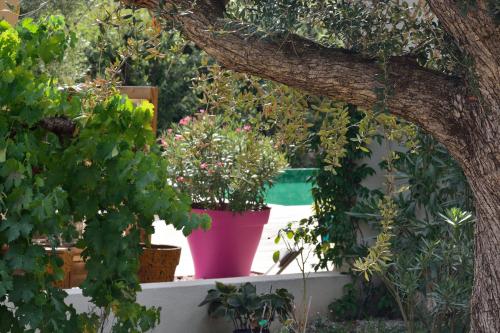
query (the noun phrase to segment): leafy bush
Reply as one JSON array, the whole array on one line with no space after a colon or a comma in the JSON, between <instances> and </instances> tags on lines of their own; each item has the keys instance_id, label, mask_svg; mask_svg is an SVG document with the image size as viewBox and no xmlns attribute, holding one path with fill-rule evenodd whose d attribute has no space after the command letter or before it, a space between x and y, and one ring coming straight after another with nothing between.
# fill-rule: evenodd
<instances>
[{"instance_id":1,"label":"leafy bush","mask_svg":"<svg viewBox=\"0 0 500 333\"><path fill-rule=\"evenodd\" d=\"M345 320L352 320L357 319L359 311L358 301L359 301L355 287L351 282L343 287L344 296L329 305L329 309L334 319L342 321Z\"/></svg>"},{"instance_id":2,"label":"leafy bush","mask_svg":"<svg viewBox=\"0 0 500 333\"><path fill-rule=\"evenodd\" d=\"M237 211L259 210L264 208L264 186L272 184L272 180L286 165L284 155L276 151L271 139L260 134L250 126L225 121L224 117L212 115L202 112L193 117L186 117L170 131L163 134L160 140L164 158L169 161L169 167L165 170L170 180L184 193L189 194L195 207L207 209L217 209Z\"/></svg>"},{"instance_id":3,"label":"leafy bush","mask_svg":"<svg viewBox=\"0 0 500 333\"><path fill-rule=\"evenodd\" d=\"M469 299L472 289L473 267L473 230L472 215L455 208L447 210L438 221L422 221L418 223L425 235L418 235L411 245L407 236L404 240L407 248L397 248L399 228L395 222L390 223L391 234L386 229L380 234L385 236L391 244L389 255L384 258L378 254L379 241L371 250L367 258L357 261L355 265L356 269L368 276L374 275L381 279L397 303L401 314L409 332L416 332L416 322L422 323L427 330L434 332L449 328L459 332L467 330L469 325Z\"/></svg>"},{"instance_id":4,"label":"leafy bush","mask_svg":"<svg viewBox=\"0 0 500 333\"><path fill-rule=\"evenodd\" d=\"M346 133L347 142L344 146L345 153L339 162L339 166L332 170L325 160L326 156L325 151L320 157L320 170L312 181L314 185L312 192L314 199L315 215L309 219L308 224L309 239L316 245L315 253L319 259L316 269L327 268L332 264L339 268L364 252L357 242L357 232L359 228L358 219L348 213L356 206L357 201L373 196L379 191L371 191L362 184L363 180L376 172L361 159L371 157L371 152L359 141L360 131L358 124L366 116L351 104L349 108L349 118L350 126Z\"/></svg>"},{"instance_id":5,"label":"leafy bush","mask_svg":"<svg viewBox=\"0 0 500 333\"><path fill-rule=\"evenodd\" d=\"M208 315L215 317L223 317L233 322L236 330L250 330L253 332L269 332L269 326L275 320L277 316L281 323L285 323L293 318L293 301L294 297L285 289L278 289L273 293L263 294L257 295L255 286L250 283L246 283L238 287L233 285L227 285L217 282L215 289L211 289L203 302L199 306L208 305Z\"/></svg>"},{"instance_id":6,"label":"leafy bush","mask_svg":"<svg viewBox=\"0 0 500 333\"><path fill-rule=\"evenodd\" d=\"M356 268L365 274L373 275L381 279L398 304L401 314L406 322L408 331L415 331L416 322L420 322L429 331L439 331L449 328L459 332L469 329L469 302L473 278L473 215L466 211L471 208L470 190L460 169L445 149L429 136L421 134L419 138L420 145L416 154L400 153L391 165L385 165L389 169L394 168L398 176L406 185L389 199L391 210L388 205L376 207L370 202L366 202L362 212L358 211L356 215L369 221L386 221L387 228L383 228L380 239L384 239L385 245L378 241L370 250L367 258L357 262Z\"/></svg>"},{"instance_id":7,"label":"leafy bush","mask_svg":"<svg viewBox=\"0 0 500 333\"><path fill-rule=\"evenodd\" d=\"M190 205L189 199L168 186L164 171L168 166L154 143L154 135L151 128L152 106L146 103L135 109L132 102L116 94L106 99L93 95L71 95L59 89L55 80L43 72L44 65L60 61L75 39L66 33L64 19L52 17L38 25L26 19L14 29L4 22L0 22L0 158L0 291L0 332L21 332L28 328L49 332L97 331L109 314L114 316L113 332L143 332L153 328L159 319L158 309L141 306L135 300L140 287L137 276L141 247L139 243L139 229L143 229L150 235L153 231L152 223L155 213L187 233L199 223L196 217L191 218L188 212ZM52 284L63 277L62 259L52 254L62 241L75 242L82 249L88 275L81 287L99 312L77 314L74 308L63 303L67 294ZM47 238L52 248L51 254L33 242L33 237L41 235ZM78 239L75 223L86 223L83 235Z\"/></svg>"},{"instance_id":8,"label":"leafy bush","mask_svg":"<svg viewBox=\"0 0 500 333\"><path fill-rule=\"evenodd\" d=\"M148 11L127 6L122 2L110 0L61 0L53 1L30 0L21 2L23 14L36 18L42 18L55 13L64 15L68 24L79 40L78 46L66 52L64 62L47 69L64 84L72 85L90 79L102 79L111 75L123 85L139 86L150 85L159 87L158 125L160 129L167 129L172 122L192 113L200 104L195 92L191 89L192 79L198 75L198 69L201 65L201 51L191 43L184 40L179 32L172 28L160 27L154 20Z\"/></svg>"},{"instance_id":9,"label":"leafy bush","mask_svg":"<svg viewBox=\"0 0 500 333\"><path fill-rule=\"evenodd\" d=\"M360 184L361 180L372 173L371 169L360 163L360 158L371 155L356 148L359 137L357 126L352 126L347 133L351 143L346 145L346 154L334 171L322 169L316 179L315 197L317 210L315 217L300 222L297 231L291 234L308 243L314 244L322 268L334 263L338 268L341 263L351 263L354 258L366 255L366 250L361 247L356 248L357 223L364 221L376 227L381 225L382 233L378 238L377 246L368 250L368 256L358 268L364 273L373 274L375 278L363 284L359 281L348 290L346 297L333 303L330 308L336 320L360 319L372 316L394 317L395 310L401 314L410 325L409 330L414 330L419 321L428 331L451 327L458 332L468 327L469 297L472 285L473 257L472 232L473 218L464 211L472 209L471 193L463 173L445 149L429 136L419 132L417 147L412 151L390 153L391 164L387 160L380 164L387 173L387 178L393 182L388 188L396 188L394 182L403 185L384 197L381 190L369 191Z\"/></svg>"},{"instance_id":10,"label":"leafy bush","mask_svg":"<svg viewBox=\"0 0 500 333\"><path fill-rule=\"evenodd\" d=\"M317 318L311 325L307 333L405 333L404 324L400 321L380 320L371 319L359 321L344 322L340 323L336 322L332 322L323 318Z\"/></svg>"},{"instance_id":11,"label":"leafy bush","mask_svg":"<svg viewBox=\"0 0 500 333\"><path fill-rule=\"evenodd\" d=\"M150 12L144 9L129 8L120 2L106 1L95 6L92 15L100 21L100 28L94 35L86 34L90 45L85 50L85 54L89 67L89 73L91 77L105 77L105 68L112 68L114 73L123 85L139 86L146 85L159 86L158 126L161 130L169 127L171 122L178 121L183 117L191 114L200 104L195 93L191 88L192 84L192 79L198 75L198 69L201 65L201 51L192 44L184 40L179 32L174 29L166 29L154 21Z\"/></svg>"},{"instance_id":12,"label":"leafy bush","mask_svg":"<svg viewBox=\"0 0 500 333\"><path fill-rule=\"evenodd\" d=\"M352 278L354 282L344 285L344 296L331 303L329 306L330 316L332 320L342 322L356 320L362 320L368 318L401 319L401 316L396 302L383 283L379 279L374 279L367 281L357 275L353 274Z\"/></svg>"}]
</instances>

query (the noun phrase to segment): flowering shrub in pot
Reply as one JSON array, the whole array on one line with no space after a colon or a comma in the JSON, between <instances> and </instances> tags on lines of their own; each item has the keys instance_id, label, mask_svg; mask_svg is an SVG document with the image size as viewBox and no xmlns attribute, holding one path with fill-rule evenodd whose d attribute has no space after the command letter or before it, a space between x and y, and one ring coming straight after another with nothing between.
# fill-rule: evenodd
<instances>
[{"instance_id":1,"label":"flowering shrub in pot","mask_svg":"<svg viewBox=\"0 0 500 333\"><path fill-rule=\"evenodd\" d=\"M272 180L287 164L284 155L277 151L271 139L261 134L250 126L235 123L223 117L202 112L192 117L186 117L172 129L162 135L159 142L163 148L163 156L169 161L167 171L169 180L182 192L189 195L193 203L193 212L199 214L208 214L212 220L211 229L195 231L188 238L195 266L195 277L200 278L214 278L249 275L251 266L261 235L263 227L268 221L270 210L265 204L265 186L272 186Z\"/></svg>"}]
</instances>

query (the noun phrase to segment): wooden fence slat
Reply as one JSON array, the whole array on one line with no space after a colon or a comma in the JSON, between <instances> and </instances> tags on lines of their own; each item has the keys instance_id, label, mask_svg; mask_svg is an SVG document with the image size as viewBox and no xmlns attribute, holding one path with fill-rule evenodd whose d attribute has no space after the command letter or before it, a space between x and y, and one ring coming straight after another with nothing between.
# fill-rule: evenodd
<instances>
[{"instance_id":1,"label":"wooden fence slat","mask_svg":"<svg viewBox=\"0 0 500 333\"><path fill-rule=\"evenodd\" d=\"M17 23L19 14L19 0L0 0L0 20L5 19L9 24L14 25ZM11 9L12 7L14 10L13 12Z\"/></svg>"}]
</instances>

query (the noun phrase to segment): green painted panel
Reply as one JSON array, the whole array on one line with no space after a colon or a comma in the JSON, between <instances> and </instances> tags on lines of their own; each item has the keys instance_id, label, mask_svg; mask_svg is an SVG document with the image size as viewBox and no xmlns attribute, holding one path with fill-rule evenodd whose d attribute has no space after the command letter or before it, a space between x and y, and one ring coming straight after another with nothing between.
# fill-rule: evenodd
<instances>
[{"instance_id":1,"label":"green painted panel","mask_svg":"<svg viewBox=\"0 0 500 333\"><path fill-rule=\"evenodd\" d=\"M302 168L300 169L286 169L281 175L277 177L272 188L267 190L266 201L269 204L275 204L291 206L294 205L310 205L313 203L313 199L311 191L312 187L312 183L308 181L315 173L318 169L312 168Z\"/></svg>"}]
</instances>

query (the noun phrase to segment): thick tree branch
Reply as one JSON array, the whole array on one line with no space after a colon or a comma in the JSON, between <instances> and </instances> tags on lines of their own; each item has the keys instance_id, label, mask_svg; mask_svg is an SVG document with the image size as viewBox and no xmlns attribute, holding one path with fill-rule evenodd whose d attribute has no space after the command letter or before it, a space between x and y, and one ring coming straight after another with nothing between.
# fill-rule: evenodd
<instances>
[{"instance_id":1,"label":"thick tree branch","mask_svg":"<svg viewBox=\"0 0 500 333\"><path fill-rule=\"evenodd\" d=\"M160 10L159 0L122 0L130 4L145 7L179 23L182 30L186 37L194 42L226 68L273 80L318 95L326 96L370 109L381 100L376 93L376 89L385 87L386 83L380 82L383 77L381 67L376 61L342 49L326 48L311 41L295 35L279 36L264 36L247 32L246 26L221 19L221 0L204 1L198 0L195 5L189 0L178 1L168 0L162 2L162 9ZM460 149L463 144L454 134L459 130L455 108L457 103L463 104L467 99L461 96L465 90L461 80L428 70L405 58L394 58L389 61L388 83L392 91L387 101L390 112L417 124L436 136L449 147ZM172 12L175 4L175 10L184 9L182 16Z\"/></svg>"},{"instance_id":2,"label":"thick tree branch","mask_svg":"<svg viewBox=\"0 0 500 333\"><path fill-rule=\"evenodd\" d=\"M52 117L46 118L40 121L38 125L48 131L52 132L60 137L72 137L75 133L76 127L76 123L66 117L62 116L56 116Z\"/></svg>"}]
</instances>

